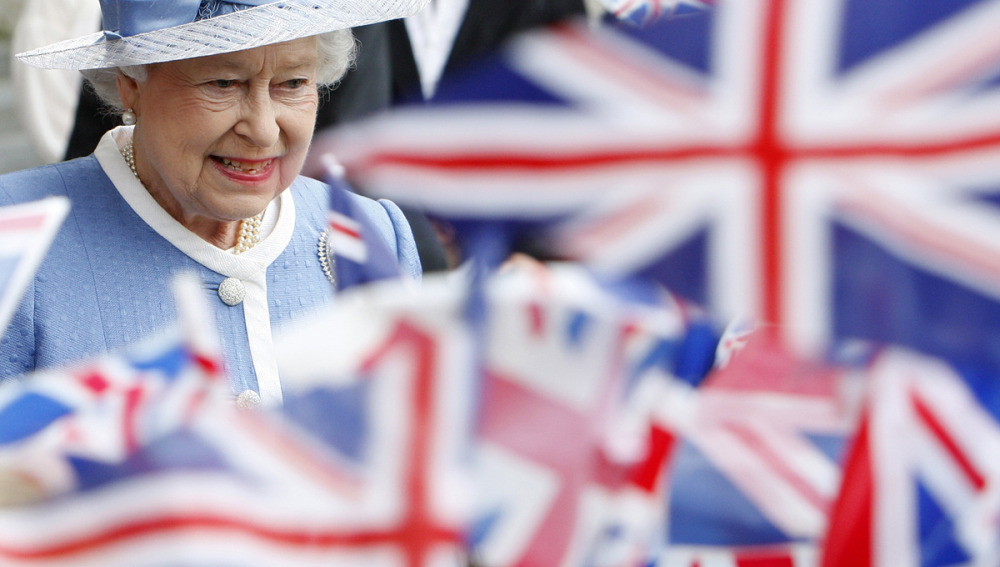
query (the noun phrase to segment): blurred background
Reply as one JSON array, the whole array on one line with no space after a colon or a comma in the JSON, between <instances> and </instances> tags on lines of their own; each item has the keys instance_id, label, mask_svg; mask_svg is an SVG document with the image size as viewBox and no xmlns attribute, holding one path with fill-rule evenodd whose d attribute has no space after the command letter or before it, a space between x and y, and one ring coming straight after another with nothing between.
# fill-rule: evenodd
<instances>
[{"instance_id":1,"label":"blurred background","mask_svg":"<svg viewBox=\"0 0 1000 567\"><path fill-rule=\"evenodd\" d=\"M5 173L37 165L41 163L27 139L15 109L14 93L11 81L11 34L25 0L0 0L0 173Z\"/></svg>"}]
</instances>

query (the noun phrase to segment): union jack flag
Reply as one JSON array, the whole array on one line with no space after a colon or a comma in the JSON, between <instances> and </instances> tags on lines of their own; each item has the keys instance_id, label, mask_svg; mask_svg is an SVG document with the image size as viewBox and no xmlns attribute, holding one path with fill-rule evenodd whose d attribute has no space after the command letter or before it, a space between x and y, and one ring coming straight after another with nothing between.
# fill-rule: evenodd
<instances>
[{"instance_id":1,"label":"union jack flag","mask_svg":"<svg viewBox=\"0 0 1000 567\"><path fill-rule=\"evenodd\" d=\"M351 290L328 312L280 339L282 363L291 388L308 392L356 369L369 352L405 327L424 337L421 348L401 345L391 357L385 378L419 368L435 376L436 419L452 425L435 427L434 445L466 455L463 467L450 468L435 449L435 471L457 470L438 494L461 495L460 486L474 488L461 522L475 557L488 565L552 566L637 564L647 557L663 512L664 471L673 445L671 421L651 417L666 393L657 385L670 384L670 370L680 358L713 360L715 344L683 341L691 319L667 294L654 304L634 304L608 292L581 269L564 266L551 268L515 267L491 276L484 284L485 331L477 334L464 316L470 282L451 276L427 277L419 290L385 287ZM379 422L399 421L406 413L397 409L415 394L405 383L388 389L401 401L379 412ZM336 424L351 411L324 411L321 419ZM348 423L323 428L351 430ZM700 358L689 351L704 348ZM439 476L429 488L446 479Z\"/></svg>"},{"instance_id":2,"label":"union jack flag","mask_svg":"<svg viewBox=\"0 0 1000 567\"><path fill-rule=\"evenodd\" d=\"M994 456L1000 445L995 375L984 381L961 373L942 361L901 350L888 350L877 355L867 370L871 386L865 416L845 471L843 489L831 519L822 564L827 567L847 566L856 567L899 565L991 565L1000 560L1000 536L997 529L1000 505L995 493L1000 471Z\"/></svg>"},{"instance_id":3,"label":"union jack flag","mask_svg":"<svg viewBox=\"0 0 1000 567\"><path fill-rule=\"evenodd\" d=\"M723 549L712 547L684 546L672 546L668 555L657 564L658 567L810 567L817 564L817 552L814 546L803 544L796 544L789 546L762 546L754 548L750 547L737 549Z\"/></svg>"},{"instance_id":4,"label":"union jack flag","mask_svg":"<svg viewBox=\"0 0 1000 567\"><path fill-rule=\"evenodd\" d=\"M462 534L459 523L469 493L463 476L455 472L471 403L469 389L453 379L470 375L451 371L454 350L464 344L460 337L441 336L431 322L395 320L376 335L362 330L377 320L371 310L345 297L336 306L338 317L321 322L350 337L331 350L324 328L306 330L309 340L297 337L284 345L285 406L280 414L241 410L229 399L212 398L190 421L154 437L140 439L137 447L116 463L69 458L81 481L69 493L29 505L0 509L0 563L7 565L289 565L353 565L425 567L461 565ZM102 422L100 431L111 430L121 416L113 413ZM360 350L350 350L362 338L368 339ZM8 470L0 466L0 479L9 480ZM303 348L310 349L310 357L299 356Z\"/></svg>"},{"instance_id":5,"label":"union jack flag","mask_svg":"<svg viewBox=\"0 0 1000 567\"><path fill-rule=\"evenodd\" d=\"M347 518L354 523L353 536L341 542L338 549L380 562L370 564L407 566L458 565L465 554L464 524L467 520L472 491L466 469L476 385L470 338L461 321L458 295L444 292L431 281L426 286L437 291L425 295L401 285L351 288L338 301L309 320L288 329L275 342L286 393L285 412L290 419L336 453L341 466L360 482L351 492Z\"/></svg>"},{"instance_id":6,"label":"union jack flag","mask_svg":"<svg viewBox=\"0 0 1000 567\"><path fill-rule=\"evenodd\" d=\"M554 265L546 269L501 273L488 285L489 310L482 406L476 448L476 481L482 491L472 537L474 547L485 565L550 566L640 565L648 559L662 521L665 472L671 458L678 416L662 410L680 386L673 373L684 357L712 360L716 344L685 340L692 323L682 305L663 294L658 304L626 301L600 286L583 269Z\"/></svg>"},{"instance_id":7,"label":"union jack flag","mask_svg":"<svg viewBox=\"0 0 1000 567\"><path fill-rule=\"evenodd\" d=\"M405 108L330 135L318 147L336 152L362 188L447 215L567 217L554 238L564 253L609 273L651 276L724 318L745 314L806 352L821 352L834 337L855 336L898 342L949 358L974 358L1000 368L993 347L1000 319L997 226L1000 149L1000 51L994 30L1000 25L1000 3L979 0L874 0L870 2L749 0L718 3L714 8L685 18L668 18L639 29L606 26L596 31L573 23L524 37L462 78L442 82L434 105Z\"/></svg>"},{"instance_id":8,"label":"union jack flag","mask_svg":"<svg viewBox=\"0 0 1000 567\"><path fill-rule=\"evenodd\" d=\"M840 487L841 449L854 431L857 411L843 394L847 370L832 365L797 358L765 335L751 337L744 351L735 356L727 367L714 373L695 394L695 416L683 430L683 442L672 460L665 545L657 565L715 565L753 565L751 558L786 558L774 565L815 566L816 546L826 530L828 513Z\"/></svg>"},{"instance_id":9,"label":"union jack flag","mask_svg":"<svg viewBox=\"0 0 1000 567\"><path fill-rule=\"evenodd\" d=\"M680 15L685 14L692 10L703 9L712 2L705 2L698 0L596 0L606 11L619 20L626 21L636 25L645 25L664 15Z\"/></svg>"},{"instance_id":10,"label":"union jack flag","mask_svg":"<svg viewBox=\"0 0 1000 567\"><path fill-rule=\"evenodd\" d=\"M177 303L186 320L158 336L149 338L124 351L64 368L41 371L18 381L5 384L0 391L0 469L16 483L24 499L47 499L99 483L100 463L114 465L124 462L141 448L191 423L205 408L222 397L225 387L217 345L203 317L204 309L198 302L197 286L185 278L178 278Z\"/></svg>"},{"instance_id":11,"label":"union jack flag","mask_svg":"<svg viewBox=\"0 0 1000 567\"><path fill-rule=\"evenodd\" d=\"M311 399L299 399L296 410L306 414L289 420L277 415L241 411L232 404L214 407L190 427L161 437L142 447L120 465L99 470L106 481L55 500L0 510L0 557L5 565L101 565L124 566L149 563L159 565L338 565L407 566L458 565L459 530L437 521L440 488L424 482L441 471L417 460L415 467L394 450L427 447L427 443L413 446L407 442L426 434L426 428L404 431L365 421L366 429L342 432L340 439L325 439L303 430L300 425L343 406L329 404L336 395L313 395ZM370 433L382 446L371 446L357 434ZM385 469L363 467L365 459ZM385 406L387 413L402 408Z\"/></svg>"},{"instance_id":12,"label":"union jack flag","mask_svg":"<svg viewBox=\"0 0 1000 567\"><path fill-rule=\"evenodd\" d=\"M64 198L50 198L39 201L0 209L0 335L5 330L20 301L21 297L32 278L69 210L69 201Z\"/></svg>"},{"instance_id":13,"label":"union jack flag","mask_svg":"<svg viewBox=\"0 0 1000 567\"><path fill-rule=\"evenodd\" d=\"M350 196L352 191L343 178L343 166L330 162L327 166L327 178L330 185L330 208L328 212L328 226L319 243L319 252L327 275L338 289L345 289L352 286L379 280L399 277L401 272L395 257L385 244L378 238L376 230L357 209Z\"/></svg>"}]
</instances>

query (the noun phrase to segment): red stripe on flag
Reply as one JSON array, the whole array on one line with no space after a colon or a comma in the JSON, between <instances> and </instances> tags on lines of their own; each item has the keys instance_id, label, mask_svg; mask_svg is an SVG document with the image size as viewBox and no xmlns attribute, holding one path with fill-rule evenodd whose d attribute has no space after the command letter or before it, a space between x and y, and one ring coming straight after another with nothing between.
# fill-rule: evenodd
<instances>
[{"instance_id":1,"label":"red stripe on flag","mask_svg":"<svg viewBox=\"0 0 1000 567\"><path fill-rule=\"evenodd\" d=\"M347 235L353 238L359 239L361 238L361 234L360 230L352 227L346 223L336 218L331 218L329 221L329 228L335 232Z\"/></svg>"},{"instance_id":2,"label":"red stripe on flag","mask_svg":"<svg viewBox=\"0 0 1000 567\"><path fill-rule=\"evenodd\" d=\"M387 544L399 543L400 536L398 532L372 530L352 532L348 531L310 530L281 530L247 521L242 518L208 514L192 515L169 515L123 523L83 537L33 549L17 548L0 544L0 558L40 560L73 556L131 542L144 537L160 538L170 534L185 535L213 533L220 535L227 533L249 535L274 545L302 547L306 550L336 548L355 549L367 547L383 547ZM435 534L435 541L447 540L458 541L461 536L456 533L443 531ZM234 550L241 544L233 542Z\"/></svg>"},{"instance_id":3,"label":"red stripe on flag","mask_svg":"<svg viewBox=\"0 0 1000 567\"><path fill-rule=\"evenodd\" d=\"M405 481L411 499L406 511L398 524L385 529L347 530L331 530L322 528L285 530L259 524L245 518L219 514L166 514L156 517L125 521L76 539L68 539L34 548L21 548L0 541L0 558L41 560L59 558L69 559L78 554L94 552L117 545L127 545L146 537L157 539L173 534L183 537L190 534L233 534L252 537L275 546L300 547L307 551L322 551L338 548L357 550L367 548L384 552L385 546L397 545L403 547L407 567L418 567L427 564L428 556L442 544L458 544L464 535L438 523L433 516L429 478L433 471L429 459L433 449L434 383L438 364L434 340L415 327L404 322L399 324L391 337L372 355L365 367L370 370L384 359L392 359L402 350L412 349L414 357L414 424L409 430L410 467ZM263 423L243 416L244 425L257 425L254 431L259 434L263 433Z\"/></svg>"},{"instance_id":4,"label":"red stripe on flag","mask_svg":"<svg viewBox=\"0 0 1000 567\"><path fill-rule=\"evenodd\" d=\"M873 483L869 437L869 418L866 412L860 425L847 461L839 495L830 517L828 532L822 547L823 551L821 567L872 567L872 538L873 534L872 513L872 491Z\"/></svg>"},{"instance_id":5,"label":"red stripe on flag","mask_svg":"<svg viewBox=\"0 0 1000 567\"><path fill-rule=\"evenodd\" d=\"M44 223L47 215L43 214L38 214L30 216L0 219L0 231L10 231L34 229L41 227Z\"/></svg>"},{"instance_id":6,"label":"red stripe on flag","mask_svg":"<svg viewBox=\"0 0 1000 567\"><path fill-rule=\"evenodd\" d=\"M571 245L570 252L577 256L585 256L587 251L618 234L627 232L636 226L664 216L665 207L661 196L649 196L633 203L623 209L601 217L596 221L571 232L572 240L576 243Z\"/></svg>"},{"instance_id":7,"label":"red stripe on flag","mask_svg":"<svg viewBox=\"0 0 1000 567\"><path fill-rule=\"evenodd\" d=\"M204 372L207 376L209 378L213 380L221 378L223 374L223 370L219 361L212 357L196 353L192 353L191 356L194 364Z\"/></svg>"},{"instance_id":8,"label":"red stripe on flag","mask_svg":"<svg viewBox=\"0 0 1000 567\"><path fill-rule=\"evenodd\" d=\"M238 412L234 418L241 428L252 434L257 442L266 446L277 455L281 456L281 461L325 486L331 493L341 495L352 501L358 501L361 488L361 479L355 476L350 471L331 465L322 458L317 458L314 448L307 442L303 442L293 431L289 431L281 422L247 412Z\"/></svg>"},{"instance_id":9,"label":"red stripe on flag","mask_svg":"<svg viewBox=\"0 0 1000 567\"><path fill-rule=\"evenodd\" d=\"M395 533L396 542L402 545L408 567L417 567L428 564L428 556L441 543L456 543L461 540L459 534L440 524L433 515L432 489L430 478L434 471L432 467L433 435L435 410L434 393L439 365L436 339L405 321L401 321L387 341L362 367L367 371L371 371L383 360L398 356L400 350L409 351L413 365L413 422L409 430L408 448L409 454L406 462L410 465L404 481L410 499L401 523Z\"/></svg>"},{"instance_id":10,"label":"red stripe on flag","mask_svg":"<svg viewBox=\"0 0 1000 567\"><path fill-rule=\"evenodd\" d=\"M204 389L201 389L192 394L189 398L184 411L184 423L192 423L197 415L208 399L208 391Z\"/></svg>"},{"instance_id":11,"label":"red stripe on flag","mask_svg":"<svg viewBox=\"0 0 1000 567\"><path fill-rule=\"evenodd\" d=\"M595 41L593 34L578 25L563 24L554 25L549 32L566 44L563 55L575 58L582 65L598 69L603 76L612 78L615 84L627 85L630 89L643 94L647 101L677 109L691 110L690 115L695 115L700 105L700 96L707 91L706 87L678 81L669 75L660 73L652 74L649 66L633 59L617 56L600 41Z\"/></svg>"},{"instance_id":12,"label":"red stripe on flag","mask_svg":"<svg viewBox=\"0 0 1000 567\"><path fill-rule=\"evenodd\" d=\"M444 176L461 173L492 174L490 170L501 169L507 171L515 169L543 171L547 172L578 171L585 168L618 165L662 164L668 162L708 158L753 158L760 152L760 147L693 145L667 149L639 149L616 152L612 151L586 152L562 152L557 155L548 155L539 152L527 153L514 152L462 153L455 151L447 156L387 152L375 153L358 161L358 168L374 169L381 166L418 168L428 171L438 170ZM835 146L803 146L781 148L786 160L815 159L837 159L867 157L891 157L921 159L992 148L1000 147L1000 134L990 133L983 135L929 143L918 141L887 144L866 144ZM535 185L525 184L524 188L534 191Z\"/></svg>"},{"instance_id":13,"label":"red stripe on flag","mask_svg":"<svg viewBox=\"0 0 1000 567\"><path fill-rule=\"evenodd\" d=\"M763 184L761 199L761 214L762 240L761 251L762 281L761 314L764 322L778 324L783 322L781 309L782 287L782 218L783 204L781 192L781 183L788 156L779 133L778 114L781 101L780 92L783 30L785 0L776 0L766 3L765 26L763 36L765 42L760 72L762 79L762 90L759 113L759 130L754 149L762 168ZM769 329L773 331L774 327L763 325L761 329Z\"/></svg>"},{"instance_id":14,"label":"red stripe on flag","mask_svg":"<svg viewBox=\"0 0 1000 567\"><path fill-rule=\"evenodd\" d=\"M774 473L781 478L805 500L821 511L826 511L829 504L828 500L821 494L804 478L788 464L787 460L773 450L757 431L750 428L731 423L725 428L737 437L769 466Z\"/></svg>"},{"instance_id":15,"label":"red stripe on flag","mask_svg":"<svg viewBox=\"0 0 1000 567\"><path fill-rule=\"evenodd\" d=\"M647 492L652 493L656 487L662 471L666 468L668 459L676 440L675 436L668 430L654 425L650 430L650 446L646 460L634 469L629 480L634 485Z\"/></svg>"},{"instance_id":16,"label":"red stripe on flag","mask_svg":"<svg viewBox=\"0 0 1000 567\"><path fill-rule=\"evenodd\" d=\"M347 235L353 238L360 239L361 235L360 231L351 228L344 225L335 223L331 223L330 228L336 232Z\"/></svg>"},{"instance_id":17,"label":"red stripe on flag","mask_svg":"<svg viewBox=\"0 0 1000 567\"><path fill-rule=\"evenodd\" d=\"M850 215L855 216L874 227L885 228L904 237L922 250L936 251L940 254L952 260L958 260L964 264L963 269L982 272L993 278L1000 276L1000 261L994 247L985 245L973 239L966 238L952 230L946 230L926 220L890 199L881 199L877 191L866 190L861 182L852 180L854 186L862 189L857 197L843 200L837 207Z\"/></svg>"},{"instance_id":18,"label":"red stripe on flag","mask_svg":"<svg viewBox=\"0 0 1000 567\"><path fill-rule=\"evenodd\" d=\"M530 323L530 332L531 336L538 337L542 336L545 330L545 314L541 305L536 302L530 302L527 307Z\"/></svg>"},{"instance_id":19,"label":"red stripe on flag","mask_svg":"<svg viewBox=\"0 0 1000 567\"><path fill-rule=\"evenodd\" d=\"M735 560L736 567L794 567L794 562L789 551L780 551L782 552L764 553L755 553L751 555L738 554Z\"/></svg>"},{"instance_id":20,"label":"red stripe on flag","mask_svg":"<svg viewBox=\"0 0 1000 567\"><path fill-rule=\"evenodd\" d=\"M137 431L139 424L139 416L145 394L145 390L141 386L128 389L125 393L123 420L123 435L126 451L130 454L137 450L140 445Z\"/></svg>"},{"instance_id":21,"label":"red stripe on flag","mask_svg":"<svg viewBox=\"0 0 1000 567\"><path fill-rule=\"evenodd\" d=\"M744 554L738 554L735 561L737 567L794 567L794 562L792 557L790 551L785 550L779 552Z\"/></svg>"},{"instance_id":22,"label":"red stripe on flag","mask_svg":"<svg viewBox=\"0 0 1000 567\"><path fill-rule=\"evenodd\" d=\"M558 478L559 488L549 503L540 527L532 536L518 565L554 566L562 564L576 526L581 493L591 484L617 489L626 478L624 469L615 466L595 452L598 445L592 425L603 414L603 403L612 397L600 394L590 407L576 408L516 380L488 371L484 398L491 401L484 406L481 421L482 438L547 469Z\"/></svg>"},{"instance_id":23,"label":"red stripe on flag","mask_svg":"<svg viewBox=\"0 0 1000 567\"><path fill-rule=\"evenodd\" d=\"M79 383L95 394L99 395L105 391L109 386L109 382L103 376L96 372L92 372L83 376L79 379Z\"/></svg>"},{"instance_id":24,"label":"red stripe on flag","mask_svg":"<svg viewBox=\"0 0 1000 567\"><path fill-rule=\"evenodd\" d=\"M978 493L985 489L986 482L985 478L963 452L955 440L931 409L920 397L916 392L911 392L911 399L918 416L923 424L925 425L944 448L966 477L969 482Z\"/></svg>"}]
</instances>

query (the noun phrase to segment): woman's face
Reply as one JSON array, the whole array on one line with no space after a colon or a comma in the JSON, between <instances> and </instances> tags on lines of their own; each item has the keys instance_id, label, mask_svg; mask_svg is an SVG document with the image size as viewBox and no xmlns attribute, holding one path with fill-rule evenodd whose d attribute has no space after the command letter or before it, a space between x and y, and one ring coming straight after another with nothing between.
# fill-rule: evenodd
<instances>
[{"instance_id":1,"label":"woman's face","mask_svg":"<svg viewBox=\"0 0 1000 567\"><path fill-rule=\"evenodd\" d=\"M220 226L260 213L273 198L288 188L303 166L313 132L318 102L316 79L317 49L315 38L302 39L233 53L151 65L143 83L124 78L118 80L123 102L138 116L134 137L136 166L141 180L160 205L183 224L210 240Z\"/></svg>"}]
</instances>

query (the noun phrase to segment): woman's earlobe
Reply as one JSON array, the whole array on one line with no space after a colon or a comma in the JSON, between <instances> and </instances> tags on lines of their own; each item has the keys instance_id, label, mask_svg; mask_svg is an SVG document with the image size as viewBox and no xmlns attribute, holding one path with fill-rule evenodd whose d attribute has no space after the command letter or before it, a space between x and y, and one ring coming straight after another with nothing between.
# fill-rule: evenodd
<instances>
[{"instance_id":1,"label":"woman's earlobe","mask_svg":"<svg viewBox=\"0 0 1000 567\"><path fill-rule=\"evenodd\" d=\"M118 92L123 106L128 109L128 112L134 112L134 108L137 106L138 98L138 82L134 79L120 73L116 79Z\"/></svg>"}]
</instances>

